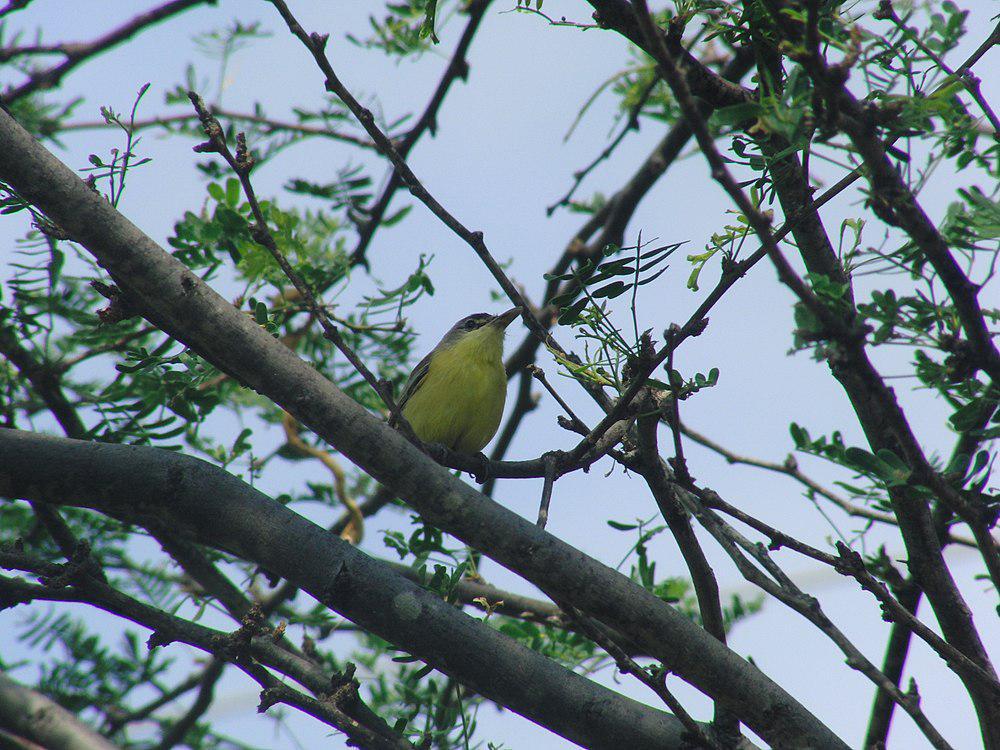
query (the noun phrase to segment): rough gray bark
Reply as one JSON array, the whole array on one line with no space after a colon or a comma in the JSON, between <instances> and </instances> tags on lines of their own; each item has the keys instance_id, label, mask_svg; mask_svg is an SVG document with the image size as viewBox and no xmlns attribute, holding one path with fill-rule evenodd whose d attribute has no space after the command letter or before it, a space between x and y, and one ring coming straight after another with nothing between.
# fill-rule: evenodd
<instances>
[{"instance_id":1,"label":"rough gray bark","mask_svg":"<svg viewBox=\"0 0 1000 750\"><path fill-rule=\"evenodd\" d=\"M78 718L46 696L0 673L0 727L40 745L48 750L118 750L116 746L82 722Z\"/></svg>"},{"instance_id":2,"label":"rough gray bark","mask_svg":"<svg viewBox=\"0 0 1000 750\"><path fill-rule=\"evenodd\" d=\"M616 749L624 742L636 747L683 748L683 725L673 717L615 693L564 668L453 607L321 527L300 516L221 469L199 459L156 448L77 441L0 428L0 497L19 497L60 504L85 506L156 532L168 530L241 556L284 578L360 626L418 656L487 697L585 747Z\"/></svg>"}]
</instances>

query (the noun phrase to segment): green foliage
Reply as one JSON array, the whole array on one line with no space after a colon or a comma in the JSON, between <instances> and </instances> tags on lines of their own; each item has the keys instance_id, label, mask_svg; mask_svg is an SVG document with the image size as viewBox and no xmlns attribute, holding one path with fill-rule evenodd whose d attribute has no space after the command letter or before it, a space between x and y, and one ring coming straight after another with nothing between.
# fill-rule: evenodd
<instances>
[{"instance_id":1,"label":"green foliage","mask_svg":"<svg viewBox=\"0 0 1000 750\"><path fill-rule=\"evenodd\" d=\"M545 275L546 280L559 282L562 290L549 301L560 308L559 324L576 327L576 338L584 342L585 354L583 361L572 361L552 352L572 377L589 381L599 386L610 385L621 391L626 381L624 367L638 356L640 335L636 314L636 302L639 289L656 280L667 270L666 260L683 242L646 250L640 238L635 247L621 248L609 245L597 260L587 259L567 273ZM631 335L626 333L612 321L610 302L629 294L632 323ZM618 257L626 251L632 251L628 257Z\"/></svg>"},{"instance_id":2,"label":"green foliage","mask_svg":"<svg viewBox=\"0 0 1000 750\"><path fill-rule=\"evenodd\" d=\"M207 31L194 36L194 42L199 52L206 57L217 61L225 65L229 63L234 55L238 52L249 47L252 42L271 37L271 33L262 29L259 22L244 23L238 20L224 28Z\"/></svg>"},{"instance_id":3,"label":"green foliage","mask_svg":"<svg viewBox=\"0 0 1000 750\"><path fill-rule=\"evenodd\" d=\"M415 742L446 749L470 747L472 737L476 729L476 718L483 699L443 676L433 672L405 656L393 658L391 669L378 667L394 650L384 641L370 636L363 639L357 658L359 665L374 671L366 683L366 702L396 730Z\"/></svg>"},{"instance_id":4,"label":"green foliage","mask_svg":"<svg viewBox=\"0 0 1000 750\"><path fill-rule=\"evenodd\" d=\"M8 109L12 116L29 132L41 139L47 140L58 146L64 145L59 137L63 130L64 126L73 116L77 108L82 102L81 98L72 99L65 103L47 102L36 96L31 96L18 99L8 105Z\"/></svg>"},{"instance_id":5,"label":"green foliage","mask_svg":"<svg viewBox=\"0 0 1000 750\"><path fill-rule=\"evenodd\" d=\"M736 224L726 225L723 230L713 233L705 247L705 252L688 255L686 259L693 266L687 281L687 287L692 291L699 291L699 277L710 260L719 255L727 262L734 261L751 235L752 231L746 219L743 215L733 211L728 211L736 217Z\"/></svg>"},{"instance_id":6,"label":"green foliage","mask_svg":"<svg viewBox=\"0 0 1000 750\"><path fill-rule=\"evenodd\" d=\"M996 189L993 196L988 196L977 185L970 188L959 188L957 194L962 200L951 203L941 228L941 233L952 246L972 251L980 250L990 253L989 241L1000 239L1000 202L996 197Z\"/></svg>"},{"instance_id":7,"label":"green foliage","mask_svg":"<svg viewBox=\"0 0 1000 750\"><path fill-rule=\"evenodd\" d=\"M99 188L103 181L107 181L107 197L113 206L118 207L124 190L126 177L130 170L150 162L150 158L138 158L134 151L141 139L136 136L135 120L139 105L149 86L148 82L140 88L127 121L108 107L101 107L101 115L107 125L115 126L125 134L125 145L123 151L116 148L111 149L111 161L106 163L97 154L90 154L89 159L92 167L83 171L89 172L88 179L91 183Z\"/></svg>"},{"instance_id":8,"label":"green foliage","mask_svg":"<svg viewBox=\"0 0 1000 750\"><path fill-rule=\"evenodd\" d=\"M330 203L333 210L348 208L354 211L362 211L372 196L370 190L372 183L371 178L364 174L361 167L353 166L339 170L336 180L329 183L319 184L300 179L293 179L285 188L291 193L316 197Z\"/></svg>"},{"instance_id":9,"label":"green foliage","mask_svg":"<svg viewBox=\"0 0 1000 750\"><path fill-rule=\"evenodd\" d=\"M444 6L443 0L403 0L398 2L387 2L385 8L387 14L380 20L373 15L369 17L371 35L366 38L360 38L352 34L347 35L348 40L357 45L369 49L378 49L390 56L396 56L400 58L419 55L427 51L439 41L434 30L440 10L439 5Z\"/></svg>"},{"instance_id":10,"label":"green foliage","mask_svg":"<svg viewBox=\"0 0 1000 750\"><path fill-rule=\"evenodd\" d=\"M470 694L431 670L408 655L402 655L380 640L368 638L365 648L353 656L374 674L367 683L369 703L384 716L395 717L397 728L410 734L414 740L432 741L435 747L463 747L468 744L475 726L475 715L484 700L479 696ZM420 585L451 604L459 601L458 586L465 577L476 577L473 551L461 546L455 546L437 529L414 515L411 519L412 531L408 534L397 531L383 531L383 543L401 560L407 561ZM568 667L589 672L607 663L607 656L600 655L592 642L577 633L555 625L538 623L488 612L485 618L489 624L528 647L558 661Z\"/></svg>"},{"instance_id":11,"label":"green foliage","mask_svg":"<svg viewBox=\"0 0 1000 750\"><path fill-rule=\"evenodd\" d=\"M749 132L754 135L771 134L779 135L787 141L795 151L803 149L812 135L813 117L811 106L813 95L813 87L807 75L796 67L782 81L769 81L768 93L764 94L756 101L722 108L713 113L710 122L717 128L749 127ZM737 136L738 141L747 142Z\"/></svg>"},{"instance_id":12,"label":"green foliage","mask_svg":"<svg viewBox=\"0 0 1000 750\"><path fill-rule=\"evenodd\" d=\"M650 525L659 518L644 519L628 523L610 520L605 523L612 529L623 533L635 532L635 540L617 566L620 570L626 563L630 564L629 577L663 600L675 606L690 619L701 624L701 618L697 600L691 581L676 577L658 578L656 574L656 563L650 556L649 543L668 529L664 524ZM723 624L727 631L737 623L759 611L763 605L763 596L757 596L747 601L737 594L732 594L727 602L723 602Z\"/></svg>"},{"instance_id":13,"label":"green foliage","mask_svg":"<svg viewBox=\"0 0 1000 750\"><path fill-rule=\"evenodd\" d=\"M690 379L686 379L677 369L669 371L669 384L650 377L647 382L651 387L671 392L674 399L682 400L704 389L713 387L718 383L720 372L718 368L711 368L707 374L696 372Z\"/></svg>"},{"instance_id":14,"label":"green foliage","mask_svg":"<svg viewBox=\"0 0 1000 750\"><path fill-rule=\"evenodd\" d=\"M903 459L888 449L880 449L876 455L862 448L845 445L842 436L839 432L834 432L830 440L823 436L813 439L805 428L794 423L790 427L790 432L796 448L803 452L822 457L855 473L855 477L865 477L878 489L883 490L898 486L904 486L909 483L912 472ZM868 495L867 491L859 494Z\"/></svg>"},{"instance_id":15,"label":"green foliage","mask_svg":"<svg viewBox=\"0 0 1000 750\"><path fill-rule=\"evenodd\" d=\"M547 281L567 282L573 280L583 287L584 299L573 301L578 292L574 290L552 298L550 302L560 307L561 311L559 321L560 325L570 325L580 321L582 312L588 304L594 305L598 299L612 300L628 292L652 282L669 268L663 263L682 243L645 250L639 245L634 248L618 248L611 246L604 248L603 257L608 258L630 249L635 249L635 258L619 258L598 263L589 259L567 274L544 274Z\"/></svg>"},{"instance_id":16,"label":"green foliage","mask_svg":"<svg viewBox=\"0 0 1000 750\"><path fill-rule=\"evenodd\" d=\"M149 651L134 633L127 633L117 649L110 649L95 632L80 619L50 607L46 609L40 608L28 614L19 624L19 640L52 656L41 663L38 689L72 712L93 718L95 714L121 704L137 686L156 682L166 675L173 661L160 651Z\"/></svg>"},{"instance_id":17,"label":"green foliage","mask_svg":"<svg viewBox=\"0 0 1000 750\"><path fill-rule=\"evenodd\" d=\"M0 341L34 365L0 359L0 425L45 430L64 428L52 415L56 396L85 424L83 438L188 451L254 481L313 461L278 429L285 413L138 316L125 291L21 195L0 184L0 214L34 223L13 252L9 276L0 288ZM968 23L967 13L951 1L904 10L902 19L877 19L844 2L783 5L782 18L804 28L814 21L820 48L833 64L850 61L851 87L895 166L918 195L934 170L945 167L961 181L938 229L977 289L993 279L1000 235L1000 144L988 136L969 81L950 72ZM261 103L219 116L228 144L243 132L258 169L296 144L319 138L358 149L356 157L322 166L322 178L294 175L259 205L278 248L317 295L343 339L379 377L400 384L412 363L413 334L405 318L408 307L435 291L432 247L412 246L412 259L372 276L354 254L359 228L366 228L379 186L371 142L339 98L317 95L318 105L272 118ZM880 354L905 346L898 362L909 384L943 401L958 448L948 459L931 456L933 469L987 518L999 502L990 488L1000 429L1000 395L964 335L961 316L924 251L882 215L852 214L841 222L836 252L845 275L802 273L815 297L833 313L856 324L865 347ZM802 61L810 54L803 38L788 39L764 2L677 0L655 18L713 70L722 47L755 48L754 101L714 110L707 127L757 211L776 207L775 168L793 154L816 193L862 162ZM167 241L175 258L227 296L254 324L279 339L363 407L381 413L385 404L322 334L315 315L251 231L256 220L239 181L217 155L203 155L204 196L194 196ZM281 603L276 616L306 643L309 659L335 672L357 663L366 701L409 739L427 748L481 747L476 718L485 700L383 640L361 633L352 652L326 641L346 626L327 606L301 598ZM618 395L628 387L652 337L638 328L640 293L655 289L680 243L651 247L639 238L633 247L612 246L549 277L560 325L571 327L584 356L558 360L565 374ZM40 605L16 625L23 642L40 652L37 686L105 730L115 719L167 694L176 680L170 650L148 650L131 630L120 644L109 645L99 629L54 606ZM479 580L478 554L415 515L407 528L367 530L428 591L550 659L585 675L613 666L609 657L567 619L506 616L497 602L467 601L464 584ZM218 600L150 550L156 542L140 529L84 509L63 509L63 519L76 537L85 540L113 586L145 603L197 622L224 610ZM832 463L840 487L866 507L892 513L891 493L935 499L898 452L844 443L848 428L817 437L794 421L789 428L796 450ZM641 127L659 133L679 120L680 108L648 56L635 49L584 101L570 130L602 105L622 136ZM200 124L190 114L188 91L198 91L220 111L229 68L240 53L269 36L260 24L236 22L196 37L197 50L213 65L192 65L165 99L189 115L164 119L162 132L205 140ZM393 0L370 19L366 35L348 35L356 53L416 59L438 44L437 32L471 6L442 0ZM698 622L697 598L688 579L665 575L657 545L671 543L662 523L649 519L607 524L627 546L618 567L638 584ZM130 169L157 167L142 156L138 111L150 108L143 86L126 115L101 106L100 118L119 138L111 152L91 153L83 171L113 206L119 206ZM377 490L373 479L330 452L331 474L280 476L279 502L339 514L345 498L367 498ZM703 249L688 255L687 287L695 293L716 270L725 275L757 242L745 215L722 209ZM60 562L66 557L25 502L0 502L0 543L4 552ZM36 136L63 146L63 125L90 107L76 98L57 104L48 91L11 101L11 113ZM795 304L793 351L806 351L838 368L843 350L808 306ZM681 401L718 384L721 371L709 363L693 374L670 362L645 384ZM204 549L205 557L256 596L266 575L234 556ZM183 744L199 750L243 747L199 721L186 733ZM0 25L0 58L10 72L31 72L30 56L6 58L26 40ZM722 605L727 629L757 612L763 602L734 595ZM593 26L544 17L542 0L516 0L525 18L584 29ZM610 190L565 205L591 218L608 207ZM414 124L410 115L385 118L372 106L378 124L396 141ZM893 564L884 550L865 559L874 572L889 581ZM408 220L410 205L381 216L374 232ZM112 736L123 747L150 746L128 729ZM149 723L163 734L175 723L158 713ZM780 246L793 258L800 238L792 232ZM39 385L23 375L33 367L51 379ZM986 308L983 323L996 329L1000 312ZM871 190L867 209L885 197ZM328 451L313 435L300 439Z\"/></svg>"}]
</instances>

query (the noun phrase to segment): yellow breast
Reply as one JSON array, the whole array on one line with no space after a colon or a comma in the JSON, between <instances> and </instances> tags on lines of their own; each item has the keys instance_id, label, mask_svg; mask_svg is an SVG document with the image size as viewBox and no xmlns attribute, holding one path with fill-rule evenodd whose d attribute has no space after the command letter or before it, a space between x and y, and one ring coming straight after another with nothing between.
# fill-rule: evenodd
<instances>
[{"instance_id":1,"label":"yellow breast","mask_svg":"<svg viewBox=\"0 0 1000 750\"><path fill-rule=\"evenodd\" d=\"M440 443L453 450L469 454L479 453L494 436L501 420L506 394L506 377L502 362L502 331L489 339L472 333L454 346L434 352L427 373L401 411L418 437L425 442Z\"/></svg>"}]
</instances>

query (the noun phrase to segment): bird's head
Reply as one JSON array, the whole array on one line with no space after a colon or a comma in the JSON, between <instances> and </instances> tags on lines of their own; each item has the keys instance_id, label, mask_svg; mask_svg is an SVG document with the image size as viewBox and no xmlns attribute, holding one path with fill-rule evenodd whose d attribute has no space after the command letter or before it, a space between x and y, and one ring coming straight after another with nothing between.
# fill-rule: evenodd
<instances>
[{"instance_id":1,"label":"bird's head","mask_svg":"<svg viewBox=\"0 0 1000 750\"><path fill-rule=\"evenodd\" d=\"M437 347L450 349L459 346L471 356L478 354L484 357L502 357L502 350L505 331L510 324L521 312L521 308L515 307L498 315L486 313L476 313L462 318L448 331Z\"/></svg>"}]
</instances>

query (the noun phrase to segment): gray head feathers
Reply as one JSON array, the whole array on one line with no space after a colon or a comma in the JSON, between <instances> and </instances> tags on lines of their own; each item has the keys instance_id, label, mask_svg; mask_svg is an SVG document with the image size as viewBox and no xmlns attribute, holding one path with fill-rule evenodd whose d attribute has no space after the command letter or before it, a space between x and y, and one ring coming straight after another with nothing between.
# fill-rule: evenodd
<instances>
[{"instance_id":1,"label":"gray head feathers","mask_svg":"<svg viewBox=\"0 0 1000 750\"><path fill-rule=\"evenodd\" d=\"M463 334L477 329L491 322L497 316L487 313L474 313L461 319L447 332L438 345L450 346Z\"/></svg>"}]
</instances>

